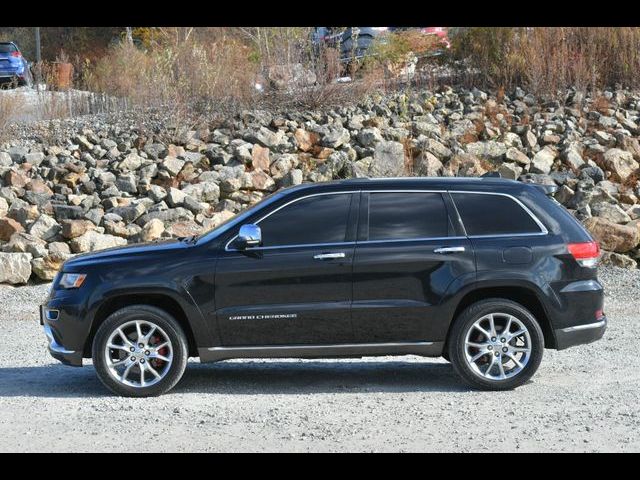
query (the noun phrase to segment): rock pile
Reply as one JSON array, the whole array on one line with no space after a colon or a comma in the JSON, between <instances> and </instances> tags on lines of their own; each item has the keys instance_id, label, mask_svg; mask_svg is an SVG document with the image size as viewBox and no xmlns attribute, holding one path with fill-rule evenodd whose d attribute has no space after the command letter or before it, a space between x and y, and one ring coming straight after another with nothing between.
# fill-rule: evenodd
<instances>
[{"instance_id":1,"label":"rock pile","mask_svg":"<svg viewBox=\"0 0 640 480\"><path fill-rule=\"evenodd\" d=\"M319 111L273 112L251 110L191 131L175 129L170 137L157 135L160 120L155 127L139 127L140 123L126 114L112 117L86 117L49 124L23 127L14 141L0 148L0 282L20 284L31 278L50 280L65 260L74 254L138 242L195 234L214 227L274 190L306 181L317 182L340 178L370 176L475 176L494 170L507 178L559 185L555 198L581 220L605 248L604 261L635 269L640 258L640 94L621 90L589 97L570 90L563 99L538 98L519 89L499 100L479 90L444 88L436 92L422 91L372 96L361 104Z\"/></svg>"}]
</instances>

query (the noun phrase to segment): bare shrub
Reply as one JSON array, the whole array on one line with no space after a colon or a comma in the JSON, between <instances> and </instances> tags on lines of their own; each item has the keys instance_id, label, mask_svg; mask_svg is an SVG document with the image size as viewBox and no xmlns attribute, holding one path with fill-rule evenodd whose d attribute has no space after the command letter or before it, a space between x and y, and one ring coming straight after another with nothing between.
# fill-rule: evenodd
<instances>
[{"instance_id":1,"label":"bare shrub","mask_svg":"<svg viewBox=\"0 0 640 480\"><path fill-rule=\"evenodd\" d=\"M253 86L257 68L248 60L249 48L235 39L225 38L207 44L190 39L180 43L155 46L146 51L124 42L113 47L106 56L99 60L91 72L85 72L85 81L92 90L124 98L134 107L169 107L182 116L189 110L204 111L211 107L221 107L247 100L254 94Z\"/></svg>"},{"instance_id":2,"label":"bare shrub","mask_svg":"<svg viewBox=\"0 0 640 480\"><path fill-rule=\"evenodd\" d=\"M23 107L24 101L22 96L14 95L10 92L4 91L0 91L0 141L4 141L5 137L6 128L12 123Z\"/></svg>"},{"instance_id":3,"label":"bare shrub","mask_svg":"<svg viewBox=\"0 0 640 480\"><path fill-rule=\"evenodd\" d=\"M376 75L380 77L385 89L396 89L401 85L413 79L418 65L425 65L424 58L436 50L439 42L437 37L430 35L426 35L419 31L410 29L387 33L382 40L375 40L365 61L364 70L369 76Z\"/></svg>"},{"instance_id":4,"label":"bare shrub","mask_svg":"<svg viewBox=\"0 0 640 480\"><path fill-rule=\"evenodd\" d=\"M527 27L509 28L474 27L465 29L452 38L452 59L471 73L466 79L468 83L478 84L497 88L501 86L511 89L518 85L527 87L534 92L554 95L559 91L572 87L582 90L593 90L620 85L631 88L640 86L640 79L636 73L640 67L640 28L630 27Z\"/></svg>"},{"instance_id":5,"label":"bare shrub","mask_svg":"<svg viewBox=\"0 0 640 480\"><path fill-rule=\"evenodd\" d=\"M128 108L168 108L173 117L192 120L222 112L236 111L241 108L254 107L286 108L291 106L316 107L331 104L339 104L356 99L372 84L371 77L352 85L337 85L335 80L340 68L337 52L330 49L317 53L311 42L310 29L306 27L196 28L181 27L177 28L160 28L145 32L145 49L124 41L112 47L107 54L93 65L83 65L81 77L84 85L90 90L125 99ZM259 82L261 90L255 87Z\"/></svg>"}]
</instances>

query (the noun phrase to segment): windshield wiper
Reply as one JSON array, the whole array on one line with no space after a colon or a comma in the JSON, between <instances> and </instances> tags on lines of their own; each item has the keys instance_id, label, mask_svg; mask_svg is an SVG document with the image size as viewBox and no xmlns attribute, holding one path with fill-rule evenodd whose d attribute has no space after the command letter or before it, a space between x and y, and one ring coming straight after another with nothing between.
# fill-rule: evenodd
<instances>
[{"instance_id":1,"label":"windshield wiper","mask_svg":"<svg viewBox=\"0 0 640 480\"><path fill-rule=\"evenodd\" d=\"M199 235L189 235L191 236L182 237L178 237L178 240L182 242L190 244L194 244L197 242L198 236Z\"/></svg>"}]
</instances>

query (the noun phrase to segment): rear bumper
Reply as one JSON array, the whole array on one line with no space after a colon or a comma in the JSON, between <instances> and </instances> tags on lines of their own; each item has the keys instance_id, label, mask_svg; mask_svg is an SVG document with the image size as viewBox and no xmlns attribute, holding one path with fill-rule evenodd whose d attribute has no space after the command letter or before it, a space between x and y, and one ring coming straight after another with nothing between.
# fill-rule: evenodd
<instances>
[{"instance_id":1,"label":"rear bumper","mask_svg":"<svg viewBox=\"0 0 640 480\"><path fill-rule=\"evenodd\" d=\"M0 78L10 78L18 76L22 76L26 73L24 68L7 68L9 69L4 69L0 70Z\"/></svg>"},{"instance_id":2,"label":"rear bumper","mask_svg":"<svg viewBox=\"0 0 640 480\"><path fill-rule=\"evenodd\" d=\"M607 321L606 317L602 317L599 321L592 323L579 325L555 330L556 348L559 350L565 349L573 346L590 343L602 338L607 326Z\"/></svg>"}]
</instances>

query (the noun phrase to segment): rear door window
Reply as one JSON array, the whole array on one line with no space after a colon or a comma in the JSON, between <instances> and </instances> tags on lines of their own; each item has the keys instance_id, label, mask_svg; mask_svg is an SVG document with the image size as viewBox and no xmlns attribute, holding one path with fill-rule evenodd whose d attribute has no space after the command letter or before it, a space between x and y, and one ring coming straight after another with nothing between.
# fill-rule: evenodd
<instances>
[{"instance_id":1,"label":"rear door window","mask_svg":"<svg viewBox=\"0 0 640 480\"><path fill-rule=\"evenodd\" d=\"M449 224L448 214L441 193L405 192L371 192L369 199L369 231L368 240L373 241L438 238L448 236Z\"/></svg>"},{"instance_id":2,"label":"rear door window","mask_svg":"<svg viewBox=\"0 0 640 480\"><path fill-rule=\"evenodd\" d=\"M451 193L451 194L466 230L467 236L481 236L520 234L533 234L542 232L541 228L527 211L512 198L504 195L469 193Z\"/></svg>"}]
</instances>

